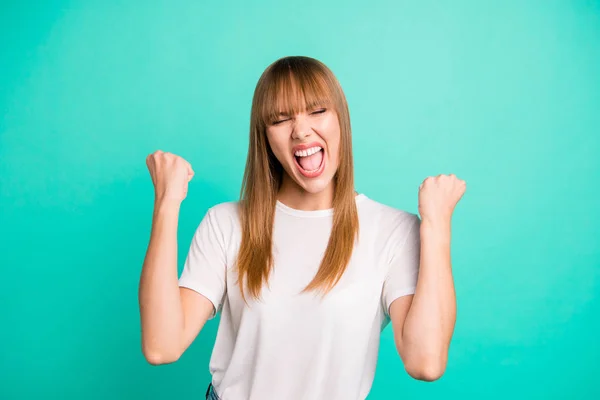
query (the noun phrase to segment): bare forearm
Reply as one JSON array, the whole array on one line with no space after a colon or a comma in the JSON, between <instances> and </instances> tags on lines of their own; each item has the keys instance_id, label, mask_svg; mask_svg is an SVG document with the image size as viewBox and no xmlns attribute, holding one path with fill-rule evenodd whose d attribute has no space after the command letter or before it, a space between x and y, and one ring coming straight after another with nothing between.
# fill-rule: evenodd
<instances>
[{"instance_id":1,"label":"bare forearm","mask_svg":"<svg viewBox=\"0 0 600 400\"><path fill-rule=\"evenodd\" d=\"M447 354L454 328L456 317L456 300L452 274L450 250L451 229L449 221L435 221L422 220L420 233L421 239L420 267L417 288L403 328L402 339L406 348L410 350L411 358L414 362L435 370L437 375L444 370L447 359Z\"/></svg>"},{"instance_id":2,"label":"bare forearm","mask_svg":"<svg viewBox=\"0 0 600 400\"><path fill-rule=\"evenodd\" d=\"M180 350L180 339L182 335L184 321L177 276L177 233L179 210L179 204L175 202L157 202L154 209L151 236L141 275L139 289L139 300L142 331L142 346L145 357L153 364L174 361Z\"/></svg>"}]
</instances>

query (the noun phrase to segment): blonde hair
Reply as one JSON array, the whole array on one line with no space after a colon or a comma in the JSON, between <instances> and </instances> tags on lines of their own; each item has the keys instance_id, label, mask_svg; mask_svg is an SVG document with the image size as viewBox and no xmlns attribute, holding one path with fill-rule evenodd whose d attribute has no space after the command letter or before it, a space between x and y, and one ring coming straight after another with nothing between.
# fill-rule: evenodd
<instances>
[{"instance_id":1,"label":"blonde hair","mask_svg":"<svg viewBox=\"0 0 600 400\"><path fill-rule=\"evenodd\" d=\"M237 260L238 284L245 302L244 283L253 298L259 298L262 285L267 282L273 267L272 236L277 195L283 176L283 168L270 148L266 135L266 127L282 112L292 115L316 106L332 107L337 113L340 129L339 165L334 177L333 224L327 248L317 274L302 292L319 290L323 295L335 286L345 271L352 254L359 227L355 198L350 118L347 102L341 86L329 68L319 61L309 57L296 56L282 58L269 65L260 77L254 92L251 114L249 148L241 190L240 209L242 238Z\"/></svg>"}]
</instances>

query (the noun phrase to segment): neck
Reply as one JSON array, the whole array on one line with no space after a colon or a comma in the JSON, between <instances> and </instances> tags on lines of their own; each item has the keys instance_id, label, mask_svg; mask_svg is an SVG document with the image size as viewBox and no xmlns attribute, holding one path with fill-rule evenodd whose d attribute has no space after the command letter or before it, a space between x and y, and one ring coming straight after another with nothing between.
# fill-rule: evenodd
<instances>
[{"instance_id":1,"label":"neck","mask_svg":"<svg viewBox=\"0 0 600 400\"><path fill-rule=\"evenodd\" d=\"M329 209L333 207L334 185L333 181L323 190L317 193L310 193L300 187L289 179L284 178L277 196L278 200L290 208L307 211L311 211Z\"/></svg>"}]
</instances>

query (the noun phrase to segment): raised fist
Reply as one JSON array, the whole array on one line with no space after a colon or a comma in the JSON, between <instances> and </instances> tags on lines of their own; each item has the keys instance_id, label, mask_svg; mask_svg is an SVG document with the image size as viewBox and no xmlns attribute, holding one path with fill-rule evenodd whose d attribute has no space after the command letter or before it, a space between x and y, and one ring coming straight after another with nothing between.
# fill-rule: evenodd
<instances>
[{"instance_id":1,"label":"raised fist","mask_svg":"<svg viewBox=\"0 0 600 400\"><path fill-rule=\"evenodd\" d=\"M146 159L146 163L154 185L155 191L155 201L161 201L168 200L182 202L187 195L188 183L194 176L194 172L189 162L177 155L159 150L149 155Z\"/></svg>"},{"instance_id":2,"label":"raised fist","mask_svg":"<svg viewBox=\"0 0 600 400\"><path fill-rule=\"evenodd\" d=\"M419 212L423 220L427 219L433 221L450 222L455 207L466 191L466 185L465 181L458 178L453 174L447 175L442 174L435 177L427 177L420 186L418 195L419 203Z\"/></svg>"}]
</instances>

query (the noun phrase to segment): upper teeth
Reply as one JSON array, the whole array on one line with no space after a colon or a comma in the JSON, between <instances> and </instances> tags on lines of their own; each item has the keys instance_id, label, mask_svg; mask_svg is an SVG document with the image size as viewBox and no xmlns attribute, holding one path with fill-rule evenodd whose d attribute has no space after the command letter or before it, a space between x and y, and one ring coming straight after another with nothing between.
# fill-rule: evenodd
<instances>
[{"instance_id":1,"label":"upper teeth","mask_svg":"<svg viewBox=\"0 0 600 400\"><path fill-rule=\"evenodd\" d=\"M321 150L322 150L322 148L317 146L318 147L312 147L308 149L304 150L299 150L294 153L295 156L300 157L304 157L312 155Z\"/></svg>"}]
</instances>

